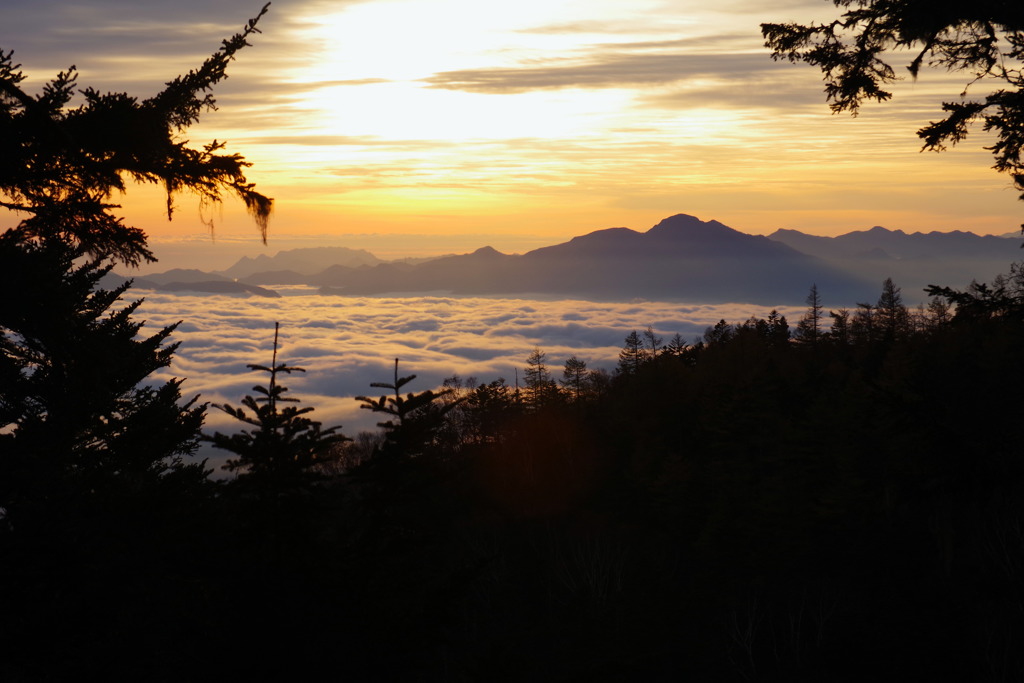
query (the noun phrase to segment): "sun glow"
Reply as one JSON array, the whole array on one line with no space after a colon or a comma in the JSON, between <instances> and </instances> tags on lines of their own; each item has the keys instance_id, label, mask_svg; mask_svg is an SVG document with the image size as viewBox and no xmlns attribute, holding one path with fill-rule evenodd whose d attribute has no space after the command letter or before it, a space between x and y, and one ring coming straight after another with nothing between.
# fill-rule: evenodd
<instances>
[{"instance_id":1,"label":"sun glow","mask_svg":"<svg viewBox=\"0 0 1024 683\"><path fill-rule=\"evenodd\" d=\"M784 70L764 53L757 25L761 8L737 19L735 2L727 0L714 6L646 0L624 1L526 0L504 9L466 0L302 0L275 34L276 45L289 45L287 57L263 62L261 42L240 60L229 87L248 78L267 85L259 97L228 90L216 111L191 133L195 139L226 139L254 165L249 178L279 200L273 229L278 235L293 231L518 232L525 223L565 238L610 224L645 229L671 213L685 212L718 219L741 229L768 232L783 226L816 231L827 212L830 224L856 230L865 221L909 229L971 228L962 221L983 205L997 224L1016 208L1013 194L992 177L986 153L946 155L941 161L920 154L914 133L953 86L940 73L896 88L904 109L866 107L860 118L830 117L820 95L820 76L809 69ZM1000 190L985 194L950 191L929 199L926 189L942 183ZM162 222L139 221L161 233L178 230Z\"/></svg>"}]
</instances>

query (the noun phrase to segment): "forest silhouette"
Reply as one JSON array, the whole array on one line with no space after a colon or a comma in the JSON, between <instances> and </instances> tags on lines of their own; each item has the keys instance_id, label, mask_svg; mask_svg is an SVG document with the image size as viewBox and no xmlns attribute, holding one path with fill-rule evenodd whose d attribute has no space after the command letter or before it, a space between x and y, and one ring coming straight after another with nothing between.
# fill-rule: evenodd
<instances>
[{"instance_id":1,"label":"forest silhouette","mask_svg":"<svg viewBox=\"0 0 1024 683\"><path fill-rule=\"evenodd\" d=\"M164 183L170 193L195 188L211 201L230 191L245 200L263 233L272 203L243 178L244 159L208 147L111 145L107 126L141 119L151 139L168 141L214 104L207 91L256 29L255 18L208 61L150 101L88 91L84 108L68 109L74 76L63 73L38 99L26 96L11 53L0 53L0 183L5 207L28 217L0 237L0 284L9 295L0 309L0 680L17 682L96 678L159 681L321 678L436 681L712 680L717 681L1018 680L1024 677L1024 545L1021 453L1014 398L1024 383L1024 268L963 290L934 286L930 306L909 310L892 280L883 282L878 300L827 312L812 282L804 315L793 326L780 314L711 326L699 340L663 339L650 327L626 336L615 372L594 370L574 354L557 374L539 347L525 359L523 380L452 378L441 387L409 392L416 376L400 374L370 386L386 393L357 399L381 418L380 432L342 436L339 427L322 428L279 381L295 371L278 339L250 369L269 375L241 404L216 406L247 426L235 434L203 434L204 404L182 397L180 380L154 384L146 378L173 361L172 326L145 337L127 284L107 291L97 284L114 263L152 259L143 232L122 224L107 201L125 174ZM234 453L231 479L219 480L193 456L201 439Z\"/></svg>"}]
</instances>

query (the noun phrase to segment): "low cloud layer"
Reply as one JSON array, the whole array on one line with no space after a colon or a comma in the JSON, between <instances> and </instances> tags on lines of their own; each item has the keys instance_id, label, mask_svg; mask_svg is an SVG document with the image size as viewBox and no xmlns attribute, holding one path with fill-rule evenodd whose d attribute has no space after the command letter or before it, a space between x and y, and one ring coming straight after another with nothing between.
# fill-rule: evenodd
<instances>
[{"instance_id":1,"label":"low cloud layer","mask_svg":"<svg viewBox=\"0 0 1024 683\"><path fill-rule=\"evenodd\" d=\"M313 416L328 424L342 424L347 434L372 427L376 420L369 412L360 410L353 396L378 392L368 384L392 379L395 358L400 358L400 373L418 375L410 390L417 391L435 387L452 375L488 382L503 376L511 384L535 346L545 351L553 376L560 377L564 361L574 353L594 368L613 369L626 334L650 326L667 341L677 332L689 343L720 319L736 322L769 313L762 307L746 304L714 305L684 305L653 302L601 303L570 300L545 301L510 299L434 297L402 298L341 298L292 293L276 300L174 295L137 291L146 298L138 316L148 321L145 331L182 321L172 338L181 343L172 366L155 378L185 377L184 395L201 394L201 400L235 405L258 384L265 384L266 374L249 371L247 364L270 364L275 321L281 324L279 361L306 369L284 380L293 394L317 409ZM209 412L208 429L230 429L239 426L217 411ZM779 311L793 319L800 315L801 309L783 308Z\"/></svg>"}]
</instances>

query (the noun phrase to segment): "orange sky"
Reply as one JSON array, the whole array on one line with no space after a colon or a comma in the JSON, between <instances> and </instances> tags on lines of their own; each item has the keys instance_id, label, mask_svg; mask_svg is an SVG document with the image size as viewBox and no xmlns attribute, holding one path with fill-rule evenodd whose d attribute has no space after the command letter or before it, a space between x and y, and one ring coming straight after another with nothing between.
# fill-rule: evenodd
<instances>
[{"instance_id":1,"label":"orange sky","mask_svg":"<svg viewBox=\"0 0 1024 683\"><path fill-rule=\"evenodd\" d=\"M362 247L384 256L464 251L488 244L505 252L519 252L604 227L623 226L645 230L670 214L688 213L756 234L790 227L817 234L837 234L879 225L907 231L960 229L999 234L1017 230L1024 213L1008 178L994 172L980 132L952 152L922 154L915 130L939 116L939 102L959 94L965 82L934 71L897 87L893 102L865 107L859 119L831 115L822 99L820 75L810 67L772 63L761 43L759 22L826 18L835 8L818 0L722 0L709 9L703 0L520 0L505 7L468 0L275 0L252 47L243 51L216 95L221 106L188 134L196 144L219 138L254 163L249 178L277 201L269 249L319 242ZM58 70L76 63L82 84L148 96L174 76L196 65L259 9L259 3L179 1L171 8L142 6L126 0L11 0L0 28L0 49L14 49L34 88ZM138 188L124 198L127 221L146 229L157 247L174 240L207 239L193 199L181 196L173 223L161 216L162 198L154 188ZM256 234L239 204L229 201L215 215L219 244L251 243Z\"/></svg>"}]
</instances>

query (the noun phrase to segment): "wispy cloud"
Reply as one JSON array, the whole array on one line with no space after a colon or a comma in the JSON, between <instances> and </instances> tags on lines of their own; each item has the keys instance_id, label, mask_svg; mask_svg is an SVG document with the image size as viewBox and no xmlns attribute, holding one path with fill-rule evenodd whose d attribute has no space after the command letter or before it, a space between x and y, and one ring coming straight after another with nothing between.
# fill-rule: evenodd
<instances>
[{"instance_id":1,"label":"wispy cloud","mask_svg":"<svg viewBox=\"0 0 1024 683\"><path fill-rule=\"evenodd\" d=\"M764 72L780 68L761 54L699 54L677 53L655 54L631 54L626 51L604 55L596 54L584 61L560 60L536 66L525 65L520 67L471 69L441 72L424 80L430 87L493 94L522 92L531 90L555 88L601 88L669 84L696 78L727 78L732 75Z\"/></svg>"}]
</instances>

